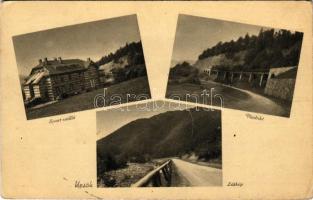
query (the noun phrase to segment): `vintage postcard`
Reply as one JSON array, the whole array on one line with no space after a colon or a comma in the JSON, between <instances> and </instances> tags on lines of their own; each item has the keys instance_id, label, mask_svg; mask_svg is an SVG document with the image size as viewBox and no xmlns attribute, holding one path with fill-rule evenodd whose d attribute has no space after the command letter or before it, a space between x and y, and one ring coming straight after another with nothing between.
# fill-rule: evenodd
<instances>
[{"instance_id":1,"label":"vintage postcard","mask_svg":"<svg viewBox=\"0 0 313 200\"><path fill-rule=\"evenodd\" d=\"M187 15L179 15L168 83L166 97L168 98L205 104L220 105L223 103L223 107L286 117L290 116L291 108L296 80L303 36L301 32L275 28L271 28L222 20L212 19ZM221 96L215 98L216 93ZM223 102L221 102L221 97L223 97Z\"/></svg>"},{"instance_id":2,"label":"vintage postcard","mask_svg":"<svg viewBox=\"0 0 313 200\"><path fill-rule=\"evenodd\" d=\"M122 107L115 109L97 112L97 160L97 187L162 187L211 186L222 186L222 153L221 138L222 132L221 115L221 111L164 101L157 101L153 102ZM163 126L161 129L155 128ZM110 117L110 121L106 120Z\"/></svg>"},{"instance_id":3,"label":"vintage postcard","mask_svg":"<svg viewBox=\"0 0 313 200\"><path fill-rule=\"evenodd\" d=\"M37 1L15 2L0 3L0 156L1 196L5 199L70 199L146 200L266 199L308 199L313 197L313 172L312 57L312 3L301 1L276 2L264 1L101 1Z\"/></svg>"},{"instance_id":4,"label":"vintage postcard","mask_svg":"<svg viewBox=\"0 0 313 200\"><path fill-rule=\"evenodd\" d=\"M106 106L116 104L124 103L150 98L150 93L142 45L136 15L130 15L121 17L75 25L58 28L15 36L14 35L13 40L16 57L27 119L33 119ZM120 95L113 98L112 95ZM140 95L140 99L136 97Z\"/></svg>"}]
</instances>

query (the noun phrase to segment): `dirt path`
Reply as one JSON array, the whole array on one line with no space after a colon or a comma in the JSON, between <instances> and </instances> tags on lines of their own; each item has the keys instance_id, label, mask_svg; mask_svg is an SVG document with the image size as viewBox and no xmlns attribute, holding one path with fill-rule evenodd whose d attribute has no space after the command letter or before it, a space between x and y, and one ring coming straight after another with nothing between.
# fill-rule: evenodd
<instances>
[{"instance_id":1,"label":"dirt path","mask_svg":"<svg viewBox=\"0 0 313 200\"><path fill-rule=\"evenodd\" d=\"M177 172L176 173L180 176L184 178L189 185L187 186L222 186L222 170L205 166L203 166L195 164L178 159L172 159L174 165Z\"/></svg>"}]
</instances>

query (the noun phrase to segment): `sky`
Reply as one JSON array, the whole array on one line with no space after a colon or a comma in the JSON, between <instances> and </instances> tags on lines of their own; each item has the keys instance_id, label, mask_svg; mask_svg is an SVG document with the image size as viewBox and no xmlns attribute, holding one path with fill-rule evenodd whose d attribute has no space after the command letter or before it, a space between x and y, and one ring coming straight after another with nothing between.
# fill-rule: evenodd
<instances>
[{"instance_id":1,"label":"sky","mask_svg":"<svg viewBox=\"0 0 313 200\"><path fill-rule=\"evenodd\" d=\"M140 36L136 14L126 16L85 23L47 30L31 33L15 36L13 37L13 41L17 64L20 76L25 76L29 74L31 69L38 64L38 60L46 57L51 60L55 57L61 57L64 59L68 59L77 58L85 60L90 57L92 60L96 61L111 52L113 52L127 43L140 41Z\"/></svg>"},{"instance_id":2,"label":"sky","mask_svg":"<svg viewBox=\"0 0 313 200\"><path fill-rule=\"evenodd\" d=\"M97 129L97 138L99 139L104 137L108 135L123 126L134 120L144 118L149 118L155 115L172 110L182 110L193 107L183 103L179 103L160 101L152 101L154 102L140 103L135 105L127 106L122 107L122 109L112 109L103 111L99 111L96 113Z\"/></svg>"},{"instance_id":3,"label":"sky","mask_svg":"<svg viewBox=\"0 0 313 200\"><path fill-rule=\"evenodd\" d=\"M172 58L172 63L175 63L185 61L196 61L201 53L206 49L212 47L222 40L224 42L238 39L241 36L245 36L248 32L250 36L251 35L257 35L262 27L258 26L250 25L245 24L213 19L198 17L187 15L179 15L178 20L175 39Z\"/></svg>"}]
</instances>

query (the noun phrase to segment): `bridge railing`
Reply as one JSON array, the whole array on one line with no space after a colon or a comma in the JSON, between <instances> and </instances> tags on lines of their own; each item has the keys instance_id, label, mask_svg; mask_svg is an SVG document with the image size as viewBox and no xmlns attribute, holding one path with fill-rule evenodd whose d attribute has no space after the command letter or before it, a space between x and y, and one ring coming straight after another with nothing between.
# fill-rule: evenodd
<instances>
[{"instance_id":1,"label":"bridge railing","mask_svg":"<svg viewBox=\"0 0 313 200\"><path fill-rule=\"evenodd\" d=\"M130 186L133 187L154 187L169 186L171 185L172 177L172 160L168 160L163 164L150 172L148 174L132 185Z\"/></svg>"}]
</instances>

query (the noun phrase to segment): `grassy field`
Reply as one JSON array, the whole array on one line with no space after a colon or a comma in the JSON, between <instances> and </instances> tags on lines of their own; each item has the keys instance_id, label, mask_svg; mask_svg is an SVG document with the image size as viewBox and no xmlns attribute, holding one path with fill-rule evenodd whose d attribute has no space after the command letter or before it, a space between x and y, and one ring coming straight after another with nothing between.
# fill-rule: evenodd
<instances>
[{"instance_id":1,"label":"grassy field","mask_svg":"<svg viewBox=\"0 0 313 200\"><path fill-rule=\"evenodd\" d=\"M27 119L33 119L61 114L71 113L74 112L96 108L94 106L94 98L98 95L104 94L104 89L102 88L98 89L92 91L69 97L52 104L42 107L36 109L32 109L26 110ZM120 96L121 103L127 103L127 94L131 94L132 96L128 98L128 102L140 100L145 100L143 99L139 99L134 96L143 95L147 97L151 98L149 85L147 77L141 77L127 81L117 84L111 86L107 88L106 93L106 100L105 104L100 102L98 105L100 107L111 105L115 102L119 101L119 98L110 99L111 95L116 95Z\"/></svg>"}]
</instances>

